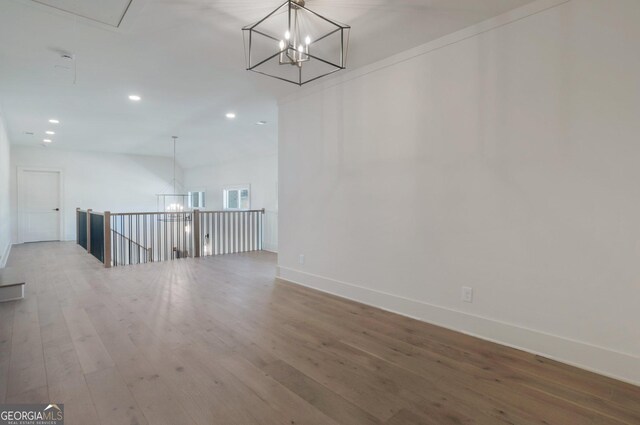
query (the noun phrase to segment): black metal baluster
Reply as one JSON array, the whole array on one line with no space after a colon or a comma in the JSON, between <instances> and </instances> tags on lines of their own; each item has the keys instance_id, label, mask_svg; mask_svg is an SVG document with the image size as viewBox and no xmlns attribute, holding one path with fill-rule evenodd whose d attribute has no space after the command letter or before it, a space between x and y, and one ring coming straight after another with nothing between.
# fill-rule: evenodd
<instances>
[{"instance_id":1,"label":"black metal baluster","mask_svg":"<svg viewBox=\"0 0 640 425\"><path fill-rule=\"evenodd\" d=\"M115 268L118 264L117 261L117 248L116 246L117 240L114 233L116 217L112 215L111 222L111 235L108 236L112 238L112 260Z\"/></svg>"}]
</instances>

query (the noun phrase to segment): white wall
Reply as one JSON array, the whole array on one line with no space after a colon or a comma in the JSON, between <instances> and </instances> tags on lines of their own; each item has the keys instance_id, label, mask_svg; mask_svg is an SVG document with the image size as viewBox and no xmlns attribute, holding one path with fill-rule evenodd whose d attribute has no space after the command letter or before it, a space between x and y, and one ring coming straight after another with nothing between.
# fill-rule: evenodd
<instances>
[{"instance_id":1,"label":"white wall","mask_svg":"<svg viewBox=\"0 0 640 425\"><path fill-rule=\"evenodd\" d=\"M279 178L281 204L279 270L283 278L571 363L640 384L640 142L640 3L636 0L543 0L472 28L299 92L280 103ZM461 302L461 286L472 286L476 294L473 304ZM298 254L306 255L305 265L298 263Z\"/></svg>"},{"instance_id":2,"label":"white wall","mask_svg":"<svg viewBox=\"0 0 640 425\"><path fill-rule=\"evenodd\" d=\"M185 185L189 191L206 191L206 210L223 210L223 191L226 186L250 184L251 190L251 209L265 209L265 226L264 245L265 249L276 252L278 248L277 233L278 212L277 183L278 158L276 154L267 156L250 158L243 160L188 169L184 169Z\"/></svg>"},{"instance_id":3,"label":"white wall","mask_svg":"<svg viewBox=\"0 0 640 425\"><path fill-rule=\"evenodd\" d=\"M64 240L75 240L75 207L90 208L96 211L128 212L137 211L156 211L156 194L172 192L171 183L173 174L172 159L162 157L67 151L42 147L24 147L13 145L11 152L11 183L12 231L14 243L18 241L17 226L17 216L16 179L18 167L32 167L62 170L63 176ZM178 170L178 180L181 180L181 170Z\"/></svg>"},{"instance_id":4,"label":"white wall","mask_svg":"<svg viewBox=\"0 0 640 425\"><path fill-rule=\"evenodd\" d=\"M10 227L11 216L10 215L10 153L11 149L1 109L0 112L0 268L4 267L6 263L11 244Z\"/></svg>"}]
</instances>

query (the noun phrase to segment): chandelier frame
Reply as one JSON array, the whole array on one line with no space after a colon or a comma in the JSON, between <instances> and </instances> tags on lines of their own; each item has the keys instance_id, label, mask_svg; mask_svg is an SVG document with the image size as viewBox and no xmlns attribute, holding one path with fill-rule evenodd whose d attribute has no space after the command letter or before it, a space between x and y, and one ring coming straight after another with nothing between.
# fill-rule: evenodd
<instances>
[{"instance_id":1,"label":"chandelier frame","mask_svg":"<svg viewBox=\"0 0 640 425\"><path fill-rule=\"evenodd\" d=\"M328 18L306 7L304 0L287 0L266 16L257 22L246 26L242 28L245 45L246 70L300 86L345 69L348 49L349 37L351 27ZM283 40L272 34L268 34L257 27L258 27L286 6L288 25L287 34L292 30L292 14L302 10L330 25L332 29L317 38L306 44L307 48L306 53L298 49L287 40L286 48L282 44ZM339 59L337 63L309 52L308 47L339 32ZM280 65L285 66L290 65L298 67L297 78L293 79L260 70L259 67L274 59L278 60ZM275 43L281 43L279 50L274 43L274 53L256 60L254 52L254 38L257 36L265 37ZM305 79L303 75L303 66L312 60L316 60L332 68L327 72ZM297 54L305 58L293 61ZM287 58L289 62L282 62L283 57Z\"/></svg>"}]
</instances>

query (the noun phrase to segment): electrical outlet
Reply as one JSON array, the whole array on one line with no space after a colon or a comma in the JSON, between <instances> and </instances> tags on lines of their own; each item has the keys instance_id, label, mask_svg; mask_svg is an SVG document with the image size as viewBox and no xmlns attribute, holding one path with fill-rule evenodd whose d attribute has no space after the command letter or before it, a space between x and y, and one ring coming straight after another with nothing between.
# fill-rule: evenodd
<instances>
[{"instance_id":1,"label":"electrical outlet","mask_svg":"<svg viewBox=\"0 0 640 425\"><path fill-rule=\"evenodd\" d=\"M462 287L462 301L469 303L473 303L473 288L469 287Z\"/></svg>"},{"instance_id":2,"label":"electrical outlet","mask_svg":"<svg viewBox=\"0 0 640 425\"><path fill-rule=\"evenodd\" d=\"M299 263L300 265L304 265L305 261L305 256L304 254L300 254L299 257Z\"/></svg>"}]
</instances>

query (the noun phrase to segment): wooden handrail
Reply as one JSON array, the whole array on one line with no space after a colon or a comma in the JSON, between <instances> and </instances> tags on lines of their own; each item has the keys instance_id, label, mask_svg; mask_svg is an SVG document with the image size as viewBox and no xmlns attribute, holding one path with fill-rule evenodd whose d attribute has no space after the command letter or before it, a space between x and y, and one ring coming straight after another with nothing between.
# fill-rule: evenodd
<instances>
[{"instance_id":1,"label":"wooden handrail","mask_svg":"<svg viewBox=\"0 0 640 425\"><path fill-rule=\"evenodd\" d=\"M141 212L119 213L111 213L111 216L121 216L138 215L161 214L193 214L193 211L161 211L157 212ZM199 210L200 214L209 213L236 213L240 212L247 213L251 212L255 213L257 212L265 214L265 209L260 209L258 210L224 210L200 211Z\"/></svg>"},{"instance_id":2,"label":"wooden handrail","mask_svg":"<svg viewBox=\"0 0 640 425\"><path fill-rule=\"evenodd\" d=\"M116 213L112 212L110 216L121 216L138 215L161 214L193 214L193 211L148 211L144 212L138 212ZM235 213L242 212L246 213L253 212L259 212L264 214L266 210L264 209L250 210L242 210L238 209L228 210L212 210L210 211L200 210L200 213ZM86 210L82 210L78 208L77 211L81 212L85 212L89 211L91 214L98 215L104 215L104 212L100 212L90 209Z\"/></svg>"}]
</instances>

